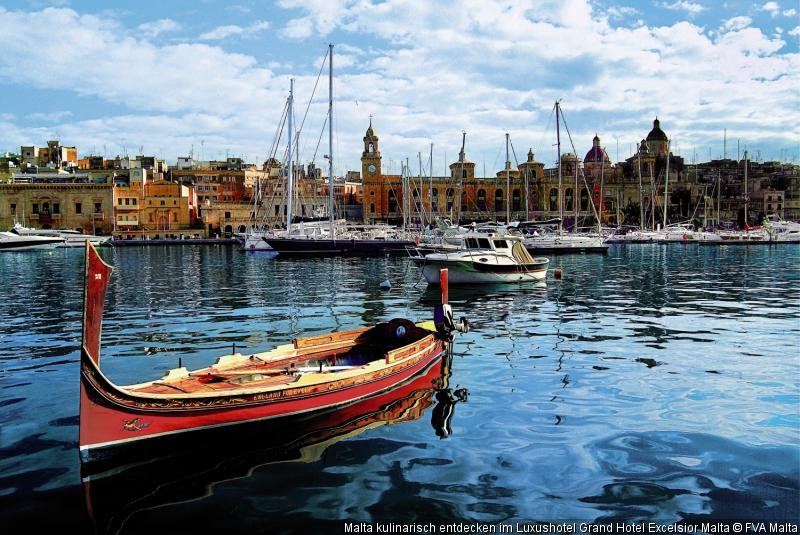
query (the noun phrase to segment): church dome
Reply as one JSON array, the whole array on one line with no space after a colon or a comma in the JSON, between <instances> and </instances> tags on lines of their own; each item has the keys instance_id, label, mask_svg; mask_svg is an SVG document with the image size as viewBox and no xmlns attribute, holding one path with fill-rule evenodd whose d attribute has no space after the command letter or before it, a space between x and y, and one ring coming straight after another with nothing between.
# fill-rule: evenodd
<instances>
[{"instance_id":1,"label":"church dome","mask_svg":"<svg viewBox=\"0 0 800 535\"><path fill-rule=\"evenodd\" d=\"M668 141L666 134L661 130L659 121L656 117L653 123L653 128L647 136L646 141Z\"/></svg>"},{"instance_id":2,"label":"church dome","mask_svg":"<svg viewBox=\"0 0 800 535\"><path fill-rule=\"evenodd\" d=\"M609 162L610 161L607 155L600 145L599 137L596 134L593 140L593 145L591 149L587 152L584 158L584 163L599 163L604 161Z\"/></svg>"}]
</instances>

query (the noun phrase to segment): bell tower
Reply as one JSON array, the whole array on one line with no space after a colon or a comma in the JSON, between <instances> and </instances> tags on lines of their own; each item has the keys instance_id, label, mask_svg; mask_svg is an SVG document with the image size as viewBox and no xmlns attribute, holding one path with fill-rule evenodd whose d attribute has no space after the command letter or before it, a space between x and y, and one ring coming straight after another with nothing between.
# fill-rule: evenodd
<instances>
[{"instance_id":1,"label":"bell tower","mask_svg":"<svg viewBox=\"0 0 800 535\"><path fill-rule=\"evenodd\" d=\"M375 135L372 124L372 118L370 115L370 121L369 126L363 139L364 145L364 150L361 157L362 167L362 180L367 181L374 180L381 175L381 155L379 149L379 138Z\"/></svg>"}]
</instances>

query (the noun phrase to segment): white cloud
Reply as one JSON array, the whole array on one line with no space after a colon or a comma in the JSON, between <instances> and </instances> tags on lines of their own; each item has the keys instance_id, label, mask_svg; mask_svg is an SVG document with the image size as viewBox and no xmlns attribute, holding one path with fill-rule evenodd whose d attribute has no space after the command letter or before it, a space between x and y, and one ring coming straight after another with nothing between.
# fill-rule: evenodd
<instances>
[{"instance_id":1,"label":"white cloud","mask_svg":"<svg viewBox=\"0 0 800 535\"><path fill-rule=\"evenodd\" d=\"M793 30L788 31L788 34L796 37L800 36L800 26L797 26L792 29Z\"/></svg>"},{"instance_id":2,"label":"white cloud","mask_svg":"<svg viewBox=\"0 0 800 535\"><path fill-rule=\"evenodd\" d=\"M202 40L222 40L232 36L241 36L247 38L252 36L269 28L271 23L264 21L258 21L246 27L235 25L225 25L217 27L208 32L203 33L198 37Z\"/></svg>"},{"instance_id":3,"label":"white cloud","mask_svg":"<svg viewBox=\"0 0 800 535\"><path fill-rule=\"evenodd\" d=\"M738 16L727 20L723 24L723 29L730 31L737 31L747 27L752 24L752 18L745 16Z\"/></svg>"},{"instance_id":4,"label":"white cloud","mask_svg":"<svg viewBox=\"0 0 800 535\"><path fill-rule=\"evenodd\" d=\"M777 17L779 13L780 7L775 1L770 1L763 4L759 10L769 12L772 17Z\"/></svg>"},{"instance_id":5,"label":"white cloud","mask_svg":"<svg viewBox=\"0 0 800 535\"><path fill-rule=\"evenodd\" d=\"M792 8L782 12L783 16L786 17L793 17L797 16L798 11Z\"/></svg>"},{"instance_id":6,"label":"white cloud","mask_svg":"<svg viewBox=\"0 0 800 535\"><path fill-rule=\"evenodd\" d=\"M171 19L166 18L144 23L138 26L138 30L140 30L145 37L152 38L167 32L175 32L183 27L178 23Z\"/></svg>"},{"instance_id":7,"label":"white cloud","mask_svg":"<svg viewBox=\"0 0 800 535\"><path fill-rule=\"evenodd\" d=\"M362 138L371 113L381 141L385 168L399 173L399 160L435 145L437 174L457 153L462 130L468 131L467 152L480 166L485 154L487 171L493 174L492 157L500 148L508 131L520 157L531 145L540 161L551 163L554 158L548 119L554 99L561 98L578 152L587 151L596 130L606 144L618 135L624 148L645 136L655 115L680 146L702 145L723 129L751 143L768 135L800 141L794 133L800 117L796 88L800 83L800 55L783 51L784 41L764 33L747 17L733 17L712 32L685 20L655 27L616 25L608 12L598 13L592 0L516 3L463 0L434 5L420 0L387 0L375 5L352 1L331 5L322 0L282 0L292 18L276 30L276 38L291 38L290 54L270 57L268 48L262 65L253 56L231 53L220 43L156 44L122 27L115 19L82 15L67 9L25 14L0 10L0 26L12 29L0 35L0 83L25 83L37 88L76 92L123 107L114 116L88 121L66 116L57 127L62 137L85 148L118 141L122 123L130 147L143 143L154 152L165 151L170 159L204 139L209 154L228 148L257 160L270 144L288 89L288 76L276 76L272 70L291 71L297 80L298 116L312 89L325 48L320 36L335 34L336 172L359 168ZM327 103L318 89L300 144L304 159L314 153ZM44 122L33 127L0 129L0 144L15 146L2 136L36 136L36 126L52 132L54 126ZM767 101L785 112L765 124L757 108ZM56 54L65 59L54 64L36 60Z\"/></svg>"},{"instance_id":8,"label":"white cloud","mask_svg":"<svg viewBox=\"0 0 800 535\"><path fill-rule=\"evenodd\" d=\"M666 9L682 11L686 11L690 15L696 15L707 9L703 5L693 2L685 0L679 0L669 4L664 2L660 5Z\"/></svg>"},{"instance_id":9,"label":"white cloud","mask_svg":"<svg viewBox=\"0 0 800 535\"><path fill-rule=\"evenodd\" d=\"M623 19L628 17L632 17L636 15L640 14L639 10L629 6L611 6L606 10L606 14L611 18L617 20Z\"/></svg>"}]
</instances>

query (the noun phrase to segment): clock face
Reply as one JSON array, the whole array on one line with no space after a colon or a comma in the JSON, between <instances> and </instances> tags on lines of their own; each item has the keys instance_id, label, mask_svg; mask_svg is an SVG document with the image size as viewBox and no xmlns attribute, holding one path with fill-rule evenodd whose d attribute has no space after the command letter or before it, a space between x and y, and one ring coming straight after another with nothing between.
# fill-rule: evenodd
<instances>
[{"instance_id":1,"label":"clock face","mask_svg":"<svg viewBox=\"0 0 800 535\"><path fill-rule=\"evenodd\" d=\"M368 171L371 173L375 173L376 169L376 167L374 164L370 164L368 167Z\"/></svg>"}]
</instances>

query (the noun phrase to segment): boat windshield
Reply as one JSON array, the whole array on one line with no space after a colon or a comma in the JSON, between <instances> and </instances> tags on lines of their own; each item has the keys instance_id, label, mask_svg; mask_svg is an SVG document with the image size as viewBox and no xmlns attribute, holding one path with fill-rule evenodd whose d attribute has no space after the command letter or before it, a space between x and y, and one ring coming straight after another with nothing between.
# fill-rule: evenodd
<instances>
[{"instance_id":1,"label":"boat windshield","mask_svg":"<svg viewBox=\"0 0 800 535\"><path fill-rule=\"evenodd\" d=\"M491 249L490 241L486 238L473 238L471 237L466 239L466 244L468 249Z\"/></svg>"}]
</instances>

